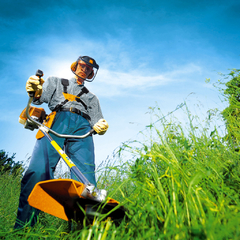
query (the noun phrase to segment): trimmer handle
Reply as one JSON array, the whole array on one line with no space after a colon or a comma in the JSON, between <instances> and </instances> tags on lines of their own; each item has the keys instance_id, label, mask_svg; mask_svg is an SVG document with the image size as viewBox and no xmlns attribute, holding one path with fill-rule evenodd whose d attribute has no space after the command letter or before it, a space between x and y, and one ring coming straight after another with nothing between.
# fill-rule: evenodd
<instances>
[{"instance_id":1,"label":"trimmer handle","mask_svg":"<svg viewBox=\"0 0 240 240\"><path fill-rule=\"evenodd\" d=\"M44 75L42 70L39 69L37 70L35 75L39 77L39 79Z\"/></svg>"},{"instance_id":2,"label":"trimmer handle","mask_svg":"<svg viewBox=\"0 0 240 240\"><path fill-rule=\"evenodd\" d=\"M42 70L39 69L37 70L35 75L39 77L39 81L43 75L44 75ZM35 92L33 91L31 92L29 92L29 96L32 97L36 96L35 95Z\"/></svg>"},{"instance_id":3,"label":"trimmer handle","mask_svg":"<svg viewBox=\"0 0 240 240\"><path fill-rule=\"evenodd\" d=\"M91 134L96 134L96 131L93 129L92 129L88 132Z\"/></svg>"}]
</instances>

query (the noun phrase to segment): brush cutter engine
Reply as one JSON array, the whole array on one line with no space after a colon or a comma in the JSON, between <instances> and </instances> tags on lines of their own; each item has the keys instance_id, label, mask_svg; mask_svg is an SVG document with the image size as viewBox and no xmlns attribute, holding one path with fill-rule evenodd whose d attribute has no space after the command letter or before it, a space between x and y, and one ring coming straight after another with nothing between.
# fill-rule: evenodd
<instances>
[{"instance_id":1,"label":"brush cutter engine","mask_svg":"<svg viewBox=\"0 0 240 240\"><path fill-rule=\"evenodd\" d=\"M39 108L31 106L29 108L29 114L31 118L38 122L43 123L43 122L47 115L44 109L43 108ZM19 123L23 124L25 126L23 127L32 131L35 129L38 129L38 125L32 121L31 121L27 118L26 111L26 107L22 112L19 117Z\"/></svg>"}]
</instances>

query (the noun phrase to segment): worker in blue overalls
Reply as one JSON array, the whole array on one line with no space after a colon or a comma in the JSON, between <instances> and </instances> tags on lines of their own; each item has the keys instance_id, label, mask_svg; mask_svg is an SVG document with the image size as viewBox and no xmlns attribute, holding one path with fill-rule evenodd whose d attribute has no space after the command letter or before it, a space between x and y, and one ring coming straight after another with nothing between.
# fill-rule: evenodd
<instances>
[{"instance_id":1,"label":"worker in blue overalls","mask_svg":"<svg viewBox=\"0 0 240 240\"><path fill-rule=\"evenodd\" d=\"M43 103L47 103L49 108L55 115L52 124L51 128L55 131L61 134L72 135L83 135L93 128L97 134L103 135L108 130L108 123L104 120L98 98L84 86L84 81L92 82L97 74L99 67L95 60L87 56L80 56L71 66L71 71L75 74L74 78L68 80L55 77L50 77L45 81L35 76L31 76L26 83L26 89L28 93L35 92L33 103L38 105ZM14 228L16 229L21 228L27 225L32 226L36 223L39 210L35 209L28 204L28 197L36 183L40 181L48 180L53 178L54 171L59 160L59 155L49 143L45 137L37 134L37 141L33 151L29 167L23 177L21 184L21 189L17 219ZM73 140L61 138L51 135L54 140L58 143L61 148L65 148L66 153L88 180L92 184L96 185L95 173L94 146L92 136L82 139L75 139Z\"/></svg>"}]
</instances>

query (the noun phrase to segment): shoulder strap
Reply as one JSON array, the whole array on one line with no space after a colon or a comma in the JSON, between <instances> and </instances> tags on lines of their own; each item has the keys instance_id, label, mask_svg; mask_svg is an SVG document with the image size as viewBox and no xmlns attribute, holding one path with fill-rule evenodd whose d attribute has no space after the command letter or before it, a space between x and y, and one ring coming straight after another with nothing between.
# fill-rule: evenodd
<instances>
[{"instance_id":1,"label":"shoulder strap","mask_svg":"<svg viewBox=\"0 0 240 240\"><path fill-rule=\"evenodd\" d=\"M89 90L84 86L81 90L81 91L77 96L77 97L81 97L80 96L89 92Z\"/></svg>"},{"instance_id":2,"label":"shoulder strap","mask_svg":"<svg viewBox=\"0 0 240 240\"><path fill-rule=\"evenodd\" d=\"M69 80L67 79L63 79L62 77L61 82L62 84L64 89L64 93L67 93L67 86L69 86Z\"/></svg>"},{"instance_id":3,"label":"shoulder strap","mask_svg":"<svg viewBox=\"0 0 240 240\"><path fill-rule=\"evenodd\" d=\"M81 97L82 95L87 93L90 91L84 86L81 91L77 96L75 100L78 102L80 102L84 107L86 111L87 109L87 105L80 99L80 95Z\"/></svg>"}]
</instances>

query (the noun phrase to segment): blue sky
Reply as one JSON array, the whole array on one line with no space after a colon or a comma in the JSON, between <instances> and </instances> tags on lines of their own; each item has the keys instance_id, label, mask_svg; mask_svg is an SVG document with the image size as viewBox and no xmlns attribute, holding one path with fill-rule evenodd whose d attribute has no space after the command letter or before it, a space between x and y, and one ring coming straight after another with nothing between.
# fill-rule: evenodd
<instances>
[{"instance_id":1,"label":"blue sky","mask_svg":"<svg viewBox=\"0 0 240 240\"><path fill-rule=\"evenodd\" d=\"M100 67L99 73L93 83L87 83L86 86L99 97L104 116L110 126L109 131L103 136L95 136L96 160L97 165L113 152L121 143L130 139L138 138L138 132L144 129L149 123L148 107L154 107L157 102L164 115L176 108L180 104L185 101L191 110L195 111L196 105L200 103L203 109L203 115L208 109L217 107L221 109L225 106L218 97L218 92L209 84L205 84L205 79L210 77L213 82L219 79L219 72L228 73L230 68L239 68L240 52L240 4L238 0L226 0L179 1L175 0L163 1L140 0L136 1L113 1L50 0L32 1L2 0L0 4L0 27L1 31L0 42L1 106L0 125L1 130L0 147L11 154L16 152L16 160L21 161L30 156L35 142L35 133L24 129L18 122L19 115L27 103L28 97L25 91L25 81L39 69L43 70L45 79L49 76L71 77L70 65L80 55L88 55L95 58ZM184 121L186 117L181 109L175 113L180 120Z\"/></svg>"}]
</instances>

